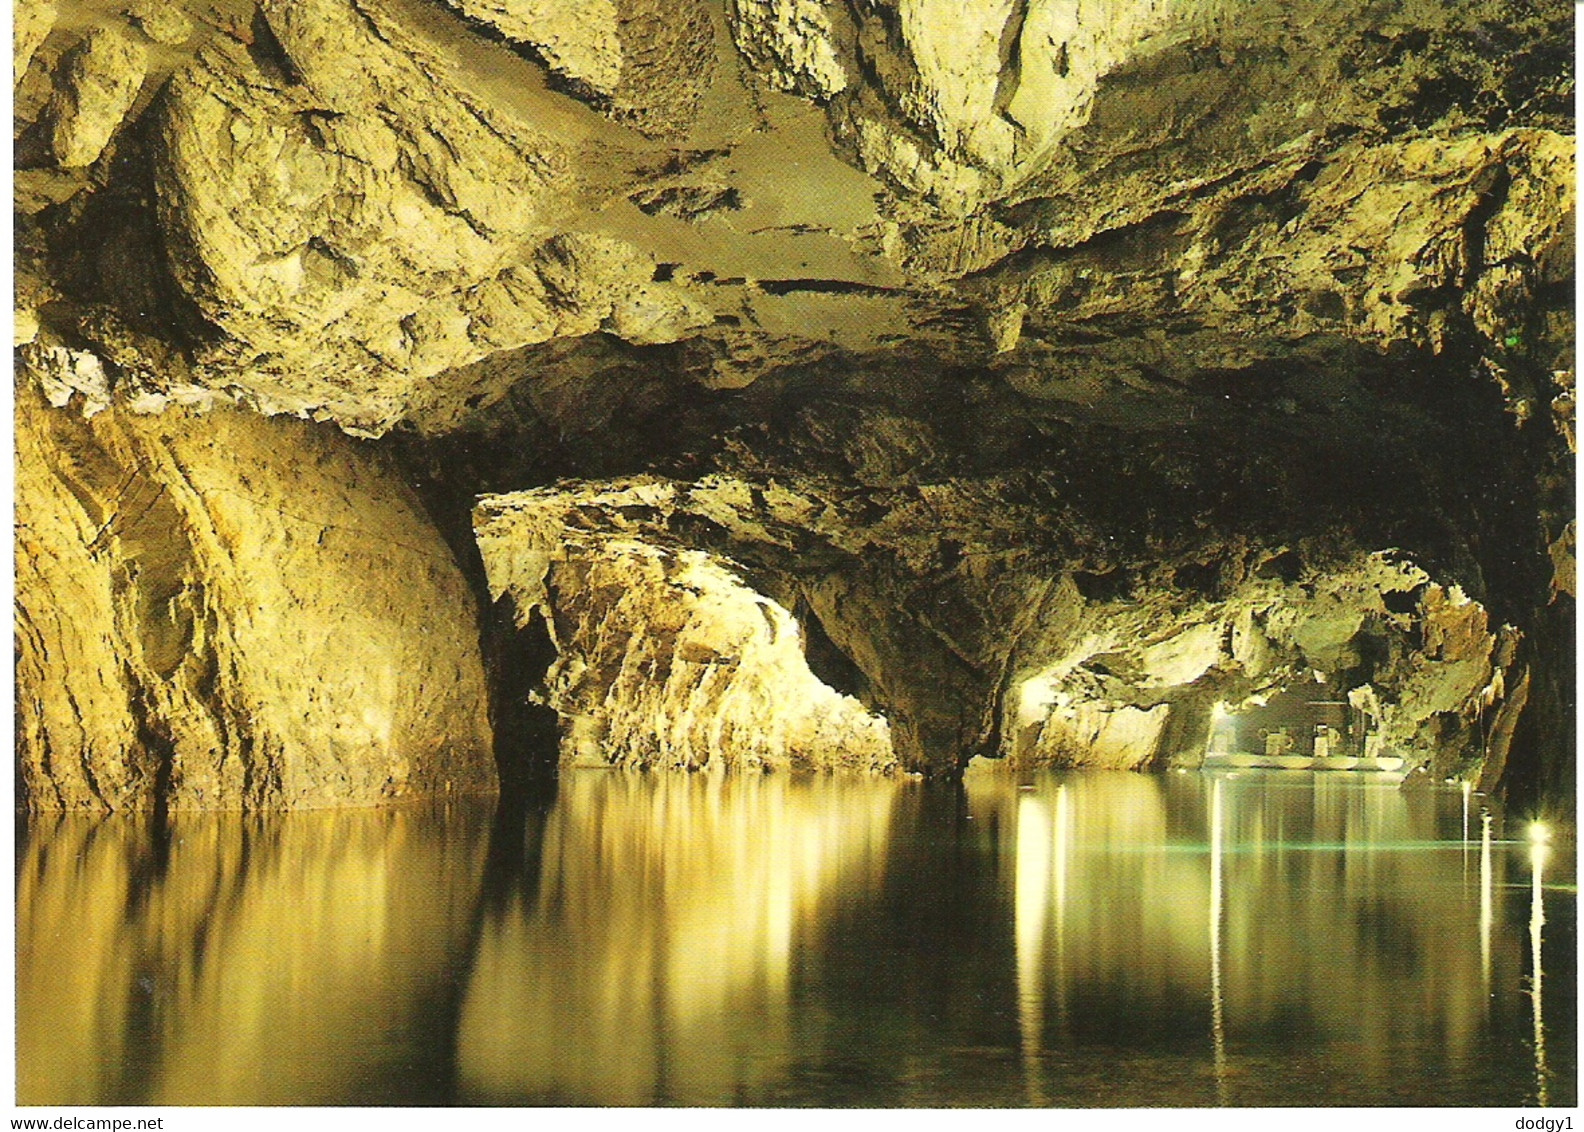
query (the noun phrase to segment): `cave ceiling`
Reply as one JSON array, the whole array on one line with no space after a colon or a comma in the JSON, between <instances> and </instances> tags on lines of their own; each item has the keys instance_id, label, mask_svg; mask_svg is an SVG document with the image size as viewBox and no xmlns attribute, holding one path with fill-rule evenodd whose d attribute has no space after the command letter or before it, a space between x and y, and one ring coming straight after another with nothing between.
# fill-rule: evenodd
<instances>
[{"instance_id":1,"label":"cave ceiling","mask_svg":"<svg viewBox=\"0 0 1584 1132\"><path fill-rule=\"evenodd\" d=\"M1449 586L1491 613L1485 667L1516 664L1499 624L1572 659L1557 593L1571 594L1574 198L1572 7L1561 3L1076 0L617 0L565 5L535 0L136 0L131 5L47 0L18 7L14 106L16 313L19 380L75 415L227 412L302 417L373 447L422 502L464 572L478 572L474 502L554 484L673 484L686 496L623 531L725 559L789 609L815 611L839 660L869 671L857 690L870 708L917 713L932 689L876 690L909 649L935 652L952 719L920 723L911 765L954 761L932 746L993 751L1004 739L1011 675L1048 670L1054 656L1019 655L1016 609L1058 578L1092 604L1166 602L1182 615L1137 631L1159 643L1210 608L1231 627L1270 561L1297 576L1369 571L1382 552L1412 560L1425 625ZM866 644L831 611L844 605L896 623ZM700 503L704 483L741 485L727 516ZM580 578L614 567L598 555L561 564Z\"/></svg>"}]
</instances>

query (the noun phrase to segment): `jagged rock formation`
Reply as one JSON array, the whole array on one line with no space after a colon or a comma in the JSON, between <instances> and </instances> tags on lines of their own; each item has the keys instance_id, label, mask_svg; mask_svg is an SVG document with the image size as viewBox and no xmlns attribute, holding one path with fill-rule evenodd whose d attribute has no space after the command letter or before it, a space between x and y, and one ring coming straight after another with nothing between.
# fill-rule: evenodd
<instances>
[{"instance_id":1,"label":"jagged rock formation","mask_svg":"<svg viewBox=\"0 0 1584 1132\"><path fill-rule=\"evenodd\" d=\"M1204 752L1214 703L1238 705L1320 678L1340 683L1371 712L1382 749L1402 753L1442 774L1467 773L1492 754L1487 735L1504 735L1521 703L1507 694L1518 636L1513 628L1491 626L1485 610L1455 587L1448 591L1412 565L1373 555L1290 583L1270 568L1257 572L1224 601L1175 603L1106 602L1071 617L1067 651L1047 646L1040 651L1053 659L1017 683L1017 700L1007 706L1010 756L1019 761L1135 768L1169 760L1195 766Z\"/></svg>"},{"instance_id":2,"label":"jagged rock formation","mask_svg":"<svg viewBox=\"0 0 1584 1132\"><path fill-rule=\"evenodd\" d=\"M494 771L473 599L445 546L388 465L332 431L228 409L137 415L122 407L82 418L51 407L25 383L17 389L17 738L22 800L32 808L89 810L320 807L492 790Z\"/></svg>"},{"instance_id":3,"label":"jagged rock formation","mask_svg":"<svg viewBox=\"0 0 1584 1132\"><path fill-rule=\"evenodd\" d=\"M481 500L477 523L478 539L494 597L509 596L524 628L531 617L544 616L559 654L544 680L546 701L563 721L564 757L580 765L701 768L744 767L771 769L889 768L895 765L886 722L820 681L807 667L798 624L784 607L751 589L724 563L703 552L598 528L607 510L648 510L664 502L664 486L612 492L532 492Z\"/></svg>"},{"instance_id":4,"label":"jagged rock formation","mask_svg":"<svg viewBox=\"0 0 1584 1132\"><path fill-rule=\"evenodd\" d=\"M379 433L406 412L411 393L436 375L501 350L605 327L637 343L668 342L711 318L675 286L653 282L654 263L635 248L605 235L564 230L567 215L581 206L574 152L559 135L556 115L545 120L452 82L432 38L392 17L387 21L336 0L293 0L265 10L252 49L217 39L170 85L163 107L156 181L176 277L207 319L225 330L232 344L207 362L262 370L247 383L269 405L316 408L355 429Z\"/></svg>"},{"instance_id":5,"label":"jagged rock formation","mask_svg":"<svg viewBox=\"0 0 1584 1132\"><path fill-rule=\"evenodd\" d=\"M977 752L1148 764L1192 748L1206 696L1261 694L1233 643L1244 614L1278 621L1333 584L1346 588L1387 653L1354 674L1399 710L1392 737L1431 767L1570 798L1572 693L1573 224L1572 11L1558 1L1372 4L1072 0L956 5L928 0L611 0L567 7L530 0L141 0L25 5L14 37L18 347L60 411L146 412L220 403L320 419L393 450L481 599L488 590L468 521L476 498L564 481L665 477L689 501L664 521L636 523L672 560L733 561L798 624L813 670L883 713L904 765L953 772ZM621 560L567 550L552 701L592 719L583 695L618 688L624 760L641 750L642 687L602 676L579 691L569 657L607 657L595 624L620 605L577 589L612 570L676 598L638 550ZM1183 681L1084 677L1070 613L1131 661L1200 625L1185 655L1211 664ZM1058 671L1071 719L1018 722L1013 688ZM1409 609L1375 607L1402 585L1362 585L1384 551L1424 572ZM1330 665L1297 637L1276 636L1274 682ZM779 723L743 760L776 763L801 745ZM1447 660L1401 638L1456 622ZM1261 563L1292 552L1295 578L1255 579ZM1420 699L1410 670L1461 674ZM695 736L673 747L684 764L712 745ZM633 644L633 657L671 655L661 640ZM747 485L728 507L715 476Z\"/></svg>"},{"instance_id":6,"label":"jagged rock formation","mask_svg":"<svg viewBox=\"0 0 1584 1132\"><path fill-rule=\"evenodd\" d=\"M543 59L552 76L578 97L611 119L632 127L647 137L683 140L697 119L701 102L714 82L717 63L716 29L710 6L697 0L608 0L570 8L541 0L445 0L463 14L486 25L526 51Z\"/></svg>"},{"instance_id":7,"label":"jagged rock formation","mask_svg":"<svg viewBox=\"0 0 1584 1132\"><path fill-rule=\"evenodd\" d=\"M456 399L499 396L501 384L467 367L493 354L600 330L639 344L699 339L712 384L739 384L766 367L833 350L860 355L916 347L994 366L1032 396L1080 399L1349 341L1436 349L1465 329L1498 346L1515 337L1543 369L1567 343L1562 283L1571 271L1571 149L1563 87L1541 45L1567 22L1564 8L1517 14L1476 2L1428 7L1364 28L1329 4L1235 16L1215 5L1168 10L1156 3L993 5L972 16L912 1L885 15L842 5L616 5L560 17L534 4L458 4L551 73L417 0L282 0L243 23L207 27L143 75L141 39L175 38L150 17L108 22L55 58L48 38L19 95L19 116L53 138L55 150L23 160L30 194L81 197L96 184L74 178L139 102L150 108L119 136L140 199L125 218L168 264L182 334L198 381L270 409L327 416L356 431L381 433L403 419L438 428L430 387ZM46 244L71 244L73 216L42 217ZM53 322L102 341L105 330L62 306ZM1530 54L1481 49L1486 40L1534 43ZM1444 102L1464 87L1490 92L1469 107ZM19 66L40 25L29 21L17 43ZM745 73L729 59L732 42L761 70ZM806 111L773 88L814 100Z\"/></svg>"},{"instance_id":8,"label":"jagged rock formation","mask_svg":"<svg viewBox=\"0 0 1584 1132\"><path fill-rule=\"evenodd\" d=\"M140 91L145 72L146 49L128 35L108 26L95 29L62 60L64 76L49 109L52 154L63 169L81 168L92 164L100 155Z\"/></svg>"},{"instance_id":9,"label":"jagged rock formation","mask_svg":"<svg viewBox=\"0 0 1584 1132\"><path fill-rule=\"evenodd\" d=\"M1442 773L1467 773L1491 753L1487 735L1511 735L1509 683L1528 679L1513 667L1519 633L1492 624L1483 606L1407 562L1372 553L1305 570L1294 552L1246 550L1251 568L1225 595L1182 587L1132 594L1099 592L1081 563L1008 558L952 582L951 608L920 612L898 577L831 561L843 549L872 559L885 532L856 525L827 499L775 485L710 475L691 485L652 480L485 497L475 521L493 592L510 594L524 622L536 610L549 618L559 655L545 682L548 701L566 723L565 759L693 765L733 758L748 761L836 697L806 673L786 608L724 576L690 542L727 550L757 564L762 585L803 614L804 631L821 642L816 668L832 663L892 725L904 767L949 771L975 752L1023 763L1143 768L1178 760L1194 766L1204 752L1214 704L1246 702L1313 679L1335 679L1370 708L1382 744ZM824 765L871 751L852 715L844 714L809 746L826 750L808 762ZM764 654L791 641L773 669ZM962 505L943 491L941 510ZM744 684L758 699L740 707ZM808 691L783 692L797 679Z\"/></svg>"}]
</instances>

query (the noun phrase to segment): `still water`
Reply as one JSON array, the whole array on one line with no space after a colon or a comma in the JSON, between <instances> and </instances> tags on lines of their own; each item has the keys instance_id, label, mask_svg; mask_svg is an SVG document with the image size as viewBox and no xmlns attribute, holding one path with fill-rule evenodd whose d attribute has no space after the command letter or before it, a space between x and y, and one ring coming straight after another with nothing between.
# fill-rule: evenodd
<instances>
[{"instance_id":1,"label":"still water","mask_svg":"<svg viewBox=\"0 0 1584 1132\"><path fill-rule=\"evenodd\" d=\"M1481 798L1322 775L971 774L960 790L892 780L577 772L564 775L554 801L513 816L481 806L286 815L34 820L20 835L17 884L18 1093L22 1104L372 1104L910 1106L1576 1105L1576 890L1572 845L1531 847L1516 816L1481 822Z\"/></svg>"}]
</instances>

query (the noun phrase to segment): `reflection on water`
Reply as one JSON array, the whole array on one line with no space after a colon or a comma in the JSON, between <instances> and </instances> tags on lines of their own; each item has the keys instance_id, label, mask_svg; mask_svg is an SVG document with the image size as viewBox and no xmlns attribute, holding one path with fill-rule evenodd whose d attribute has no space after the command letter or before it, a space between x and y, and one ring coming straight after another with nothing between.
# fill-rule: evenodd
<instances>
[{"instance_id":1,"label":"reflection on water","mask_svg":"<svg viewBox=\"0 0 1584 1132\"><path fill-rule=\"evenodd\" d=\"M1543 830L1537 829L1531 835L1530 861L1531 875L1531 908L1529 925L1532 963L1530 975L1530 996L1532 1005L1537 1101L1540 1105L1549 1105L1549 1083L1550 1073L1546 1057L1545 1030L1543 1020L1543 928L1545 923L1543 889L1543 877L1550 850Z\"/></svg>"},{"instance_id":2,"label":"reflection on water","mask_svg":"<svg viewBox=\"0 0 1584 1132\"><path fill-rule=\"evenodd\" d=\"M1482 992L1487 999L1491 991L1491 944L1494 922L1493 899L1494 873L1492 854L1492 836L1493 816L1488 810L1481 814L1480 921Z\"/></svg>"},{"instance_id":3,"label":"reflection on water","mask_svg":"<svg viewBox=\"0 0 1584 1132\"><path fill-rule=\"evenodd\" d=\"M1212 1014L1212 1032L1215 1050L1215 1071L1218 1099L1222 1105L1228 1104L1224 998L1222 979L1222 960L1221 929L1224 912L1223 894L1224 878L1224 782L1218 777L1212 784L1211 804L1210 927L1210 943Z\"/></svg>"},{"instance_id":4,"label":"reflection on water","mask_svg":"<svg viewBox=\"0 0 1584 1132\"><path fill-rule=\"evenodd\" d=\"M159 837L147 819L59 819L30 830L19 855L17 932L18 1096L21 1103L387 1103L436 1084L396 1069L432 1060L423 1016L446 1010L446 975L465 959L468 929L478 894L489 814L475 808L445 811L355 811L246 818L239 815L178 816Z\"/></svg>"},{"instance_id":5,"label":"reflection on water","mask_svg":"<svg viewBox=\"0 0 1584 1132\"><path fill-rule=\"evenodd\" d=\"M633 775L570 775L544 829L542 861L536 881L489 911L466 994L458 1044L462 1096L469 1102L628 1105L733 1103L784 1071L792 1056L790 995L794 954L818 948L821 901L836 887L873 889L882 869L897 781L852 779L834 791L827 782L775 776Z\"/></svg>"},{"instance_id":6,"label":"reflection on water","mask_svg":"<svg viewBox=\"0 0 1584 1132\"><path fill-rule=\"evenodd\" d=\"M258 817L45 820L24 831L18 863L18 1092L22 1103L339 1103L925 1105L1575 1104L1573 856L1486 812L1462 790L1408 792L1339 775L972 774L961 789L890 780L592 772L567 774L552 805L498 816L476 807Z\"/></svg>"},{"instance_id":7,"label":"reflection on water","mask_svg":"<svg viewBox=\"0 0 1584 1132\"><path fill-rule=\"evenodd\" d=\"M1215 1088L1199 1100L1248 1105L1291 1103L1292 1074L1334 1081L1349 1099L1446 1103L1451 1100L1405 1080L1413 1066L1454 1079L1486 1076L1493 1029L1514 1028L1522 1005L1512 993L1487 996L1486 987L1511 988L1520 984L1522 938L1494 914L1492 894L1505 888L1509 854L1493 855L1488 832L1482 846L1478 900L1464 896L1461 844L1438 839L1437 798L1320 774L1300 781L1272 776L1256 781L1135 778L1125 786L1100 778L1074 779L1059 789L1017 798L1017 935L1020 982L1039 967L1047 1000L1088 998L1103 1017L1125 1001L1156 1023L1193 1002L1206 1004L1203 1040ZM1540 985L1541 868L1545 846L1533 848L1532 987ZM1044 830L1069 789L1078 820L1071 836L1040 852ZM1083 899L1062 899L1045 883L1053 853ZM1538 1073L1545 1074L1539 993L1534 994L1533 1041ZM1024 899L1024 877L1048 899ZM1040 1003L1025 992L1020 998L1026 1012ZM1190 804L1197 792L1207 796L1199 812ZM1545 1103L1544 1082L1530 1098Z\"/></svg>"}]
</instances>

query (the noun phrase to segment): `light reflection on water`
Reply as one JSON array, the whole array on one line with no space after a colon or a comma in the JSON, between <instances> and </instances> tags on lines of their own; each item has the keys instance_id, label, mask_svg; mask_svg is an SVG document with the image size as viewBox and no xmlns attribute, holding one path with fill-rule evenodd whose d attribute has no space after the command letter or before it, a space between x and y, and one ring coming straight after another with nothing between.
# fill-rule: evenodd
<instances>
[{"instance_id":1,"label":"light reflection on water","mask_svg":"<svg viewBox=\"0 0 1584 1132\"><path fill-rule=\"evenodd\" d=\"M1027 792L1018 799L1017 904L1020 973L1037 965L1047 1000L1086 995L1090 988L1125 986L1134 1009L1160 1017L1177 1001L1203 1000L1210 1005L1205 1037L1219 1102L1246 1105L1292 1104L1290 1079L1258 1071L1275 1060L1284 1072L1338 1082L1346 1096L1402 1098L1416 1060L1434 1061L1426 1070L1455 1079L1483 1073L1493 1024L1517 1027L1523 1006L1509 990L1521 982L1523 954L1512 900L1509 923L1492 923L1491 892L1526 882L1523 856L1483 853L1478 897L1466 881L1459 841L1435 841L1448 798L1317 774L1312 780L1196 781L1208 796L1208 844L1197 845L1193 823L1173 821L1170 783L1137 777L1124 787L1099 778L1078 779L1042 796ZM1023 900L1022 878L1050 874L1052 856L1080 892L1128 894L1122 899L1059 900L1045 885L1046 900ZM1041 850L1021 835L1025 823L1042 831L1069 789L1078 816L1075 832ZM1531 985L1539 984L1540 847L1528 854L1536 869L1531 902ZM1543 1034L1536 1010L1533 1037L1541 1088L1530 1095L1544 1104ZM1432 1092L1413 1103L1449 1103ZM1493 978L1506 995L1484 993Z\"/></svg>"},{"instance_id":2,"label":"light reflection on water","mask_svg":"<svg viewBox=\"0 0 1584 1132\"><path fill-rule=\"evenodd\" d=\"M167 837L158 837L147 818L45 820L29 831L19 854L17 893L17 1090L21 1104L152 1104L395 1103L435 1086L433 1080L405 1081L400 1067L431 1056L419 1037L428 1014L444 1013L447 978L467 957L468 932L477 902L489 827L487 810L353 811L246 818L239 815L173 816Z\"/></svg>"},{"instance_id":3,"label":"light reflection on water","mask_svg":"<svg viewBox=\"0 0 1584 1132\"><path fill-rule=\"evenodd\" d=\"M537 885L514 893L488 913L464 1002L458 1047L462 1094L475 1103L720 1104L753 1094L786 1069L794 1045L791 1015L793 953L818 948L822 898L834 886L872 889L880 878L897 781L854 779L835 792L782 776L596 775L569 774L543 832L543 855Z\"/></svg>"},{"instance_id":4,"label":"light reflection on water","mask_svg":"<svg viewBox=\"0 0 1584 1132\"><path fill-rule=\"evenodd\" d=\"M585 772L566 774L553 804L512 815L476 807L258 817L180 816L162 833L146 819L46 819L27 828L18 856L18 1090L21 1103L1024 1105L1575 1104L1572 852L1504 839L1503 820L1471 821L1459 791L1406 791L1336 775L972 774L960 790L892 780Z\"/></svg>"}]
</instances>

